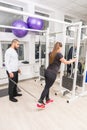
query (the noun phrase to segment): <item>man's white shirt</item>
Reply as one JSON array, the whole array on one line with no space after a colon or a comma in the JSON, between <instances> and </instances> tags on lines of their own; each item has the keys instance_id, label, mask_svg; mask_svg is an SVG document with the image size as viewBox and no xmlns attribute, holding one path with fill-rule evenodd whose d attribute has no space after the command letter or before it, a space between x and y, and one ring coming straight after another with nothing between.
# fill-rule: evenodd
<instances>
[{"instance_id":1,"label":"man's white shirt","mask_svg":"<svg viewBox=\"0 0 87 130\"><path fill-rule=\"evenodd\" d=\"M14 49L10 47L10 48L7 49L5 53L5 63L6 69L9 73L18 71L19 64L18 61L18 55L15 49Z\"/></svg>"}]
</instances>

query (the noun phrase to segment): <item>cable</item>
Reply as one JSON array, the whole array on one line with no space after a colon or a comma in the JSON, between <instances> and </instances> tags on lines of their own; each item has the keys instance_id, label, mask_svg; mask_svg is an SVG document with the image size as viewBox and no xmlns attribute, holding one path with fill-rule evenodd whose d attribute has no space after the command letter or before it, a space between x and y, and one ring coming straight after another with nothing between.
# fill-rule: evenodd
<instances>
[{"instance_id":1,"label":"cable","mask_svg":"<svg viewBox=\"0 0 87 130\"><path fill-rule=\"evenodd\" d=\"M17 85L18 88L20 88L28 94L34 98L37 99L34 95L20 86L14 81L10 78L9 79L16 85Z\"/></svg>"}]
</instances>

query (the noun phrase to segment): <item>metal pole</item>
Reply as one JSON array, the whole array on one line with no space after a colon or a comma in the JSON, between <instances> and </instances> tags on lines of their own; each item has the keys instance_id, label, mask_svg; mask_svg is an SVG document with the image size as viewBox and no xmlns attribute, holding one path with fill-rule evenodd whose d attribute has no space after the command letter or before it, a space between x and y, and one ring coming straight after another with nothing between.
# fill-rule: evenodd
<instances>
[{"instance_id":1,"label":"metal pole","mask_svg":"<svg viewBox=\"0 0 87 130\"><path fill-rule=\"evenodd\" d=\"M13 9L5 7L0 6L0 11L6 12L7 14L7 12L15 14L23 15L37 18L43 19L43 20L56 22L64 24L64 23L70 25L70 23L56 19L42 16L34 14L32 14L28 12L28 13L24 11L20 11Z\"/></svg>"},{"instance_id":2,"label":"metal pole","mask_svg":"<svg viewBox=\"0 0 87 130\"><path fill-rule=\"evenodd\" d=\"M84 71L83 80L82 93L86 92L85 91L85 82L86 78L87 66L87 52L86 50L86 55L85 62L85 66Z\"/></svg>"},{"instance_id":3,"label":"metal pole","mask_svg":"<svg viewBox=\"0 0 87 130\"><path fill-rule=\"evenodd\" d=\"M46 34L46 67L45 65L46 69L49 63L49 29L48 27Z\"/></svg>"},{"instance_id":4,"label":"metal pole","mask_svg":"<svg viewBox=\"0 0 87 130\"><path fill-rule=\"evenodd\" d=\"M63 48L62 53L64 57L65 54L65 49L66 37L66 25L64 23L63 28ZM64 74L64 64L61 64L60 73L60 92L62 89L62 78Z\"/></svg>"},{"instance_id":5,"label":"metal pole","mask_svg":"<svg viewBox=\"0 0 87 130\"><path fill-rule=\"evenodd\" d=\"M26 28L18 27L9 26L5 25L0 25L0 28L7 28L14 29L27 30L33 32L40 32L43 33L47 31L45 30L39 30Z\"/></svg>"},{"instance_id":6,"label":"metal pole","mask_svg":"<svg viewBox=\"0 0 87 130\"><path fill-rule=\"evenodd\" d=\"M78 44L77 48L77 52L76 56L77 60L75 66L75 72L74 76L73 85L72 96L75 96L75 92L76 84L77 75L78 65L79 53L80 49L80 45L81 33L81 27L82 23L83 22L79 23L78 33L77 38L77 44Z\"/></svg>"}]
</instances>

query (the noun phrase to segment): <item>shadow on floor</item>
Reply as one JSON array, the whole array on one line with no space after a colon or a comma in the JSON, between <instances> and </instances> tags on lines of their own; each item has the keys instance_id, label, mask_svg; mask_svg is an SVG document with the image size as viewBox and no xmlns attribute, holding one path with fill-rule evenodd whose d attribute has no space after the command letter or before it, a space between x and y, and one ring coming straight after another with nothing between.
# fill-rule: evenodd
<instances>
[{"instance_id":1,"label":"shadow on floor","mask_svg":"<svg viewBox=\"0 0 87 130\"><path fill-rule=\"evenodd\" d=\"M8 88L3 88L5 89L1 89L0 92L0 97L8 96ZM18 92L20 92L21 91L18 87Z\"/></svg>"}]
</instances>

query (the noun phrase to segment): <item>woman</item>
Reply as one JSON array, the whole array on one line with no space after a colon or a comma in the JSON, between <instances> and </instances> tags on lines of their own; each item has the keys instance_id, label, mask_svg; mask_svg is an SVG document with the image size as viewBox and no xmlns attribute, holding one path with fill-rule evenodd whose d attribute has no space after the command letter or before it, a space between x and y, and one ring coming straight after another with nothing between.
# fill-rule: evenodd
<instances>
[{"instance_id":1,"label":"woman","mask_svg":"<svg viewBox=\"0 0 87 130\"><path fill-rule=\"evenodd\" d=\"M45 108L44 98L46 100L46 104L47 103L53 102L53 100L49 98L49 90L51 86L52 86L56 79L58 71L60 67L61 63L68 64L70 64L76 61L76 58L74 58L68 61L64 58L62 54L61 55L62 43L60 42L56 42L56 44L55 44L53 49L51 53L49 55L49 65L46 70L45 73L45 86L44 90L43 90L39 100L38 101L37 107L40 108Z\"/></svg>"}]
</instances>

